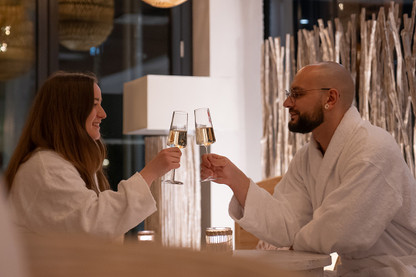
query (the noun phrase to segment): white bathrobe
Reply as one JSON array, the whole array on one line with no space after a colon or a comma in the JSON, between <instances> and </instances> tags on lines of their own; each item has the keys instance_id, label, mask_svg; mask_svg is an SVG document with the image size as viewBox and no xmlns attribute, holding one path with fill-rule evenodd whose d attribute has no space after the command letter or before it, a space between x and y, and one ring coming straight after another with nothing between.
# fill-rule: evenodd
<instances>
[{"instance_id":1,"label":"white bathrobe","mask_svg":"<svg viewBox=\"0 0 416 277\"><path fill-rule=\"evenodd\" d=\"M416 255L416 183L394 139L384 130L363 121L355 107L351 107L344 116L333 136L324 157L314 139L297 152L283 178L276 187L273 197L251 181L244 210L234 196L230 203L229 212L235 221L245 229L265 241L279 247L292 246L295 250L328 253L336 252L340 255L343 266L338 272L340 276L416 276L416 269L411 266L403 266L411 264L416 265L416 256L405 257L411 255Z\"/></svg>"},{"instance_id":2,"label":"white bathrobe","mask_svg":"<svg viewBox=\"0 0 416 277\"><path fill-rule=\"evenodd\" d=\"M80 233L95 235L112 239L117 239L130 229L134 227L151 214L156 211L156 203L145 180L138 172L128 179L119 183L117 192L110 190L102 192L97 196L96 192L87 188L85 183L74 166L55 152L48 150L39 150L31 158L20 166L14 180L9 199L14 220L21 231L34 233L57 232Z\"/></svg>"}]
</instances>

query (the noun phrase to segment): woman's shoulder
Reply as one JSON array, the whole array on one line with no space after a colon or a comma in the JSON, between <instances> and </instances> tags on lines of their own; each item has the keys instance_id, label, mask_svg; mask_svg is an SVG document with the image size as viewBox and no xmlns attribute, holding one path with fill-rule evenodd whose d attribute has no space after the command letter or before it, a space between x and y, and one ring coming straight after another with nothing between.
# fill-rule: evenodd
<instances>
[{"instance_id":1,"label":"woman's shoulder","mask_svg":"<svg viewBox=\"0 0 416 277\"><path fill-rule=\"evenodd\" d=\"M56 151L44 149L37 149L30 157L27 161L20 165L15 178L15 182L27 182L28 178L32 181L32 185L39 184L44 188L46 183L50 184L62 182L63 179L67 180L73 176L77 179L79 178L79 174L74 165L65 159L58 153Z\"/></svg>"},{"instance_id":2,"label":"woman's shoulder","mask_svg":"<svg viewBox=\"0 0 416 277\"><path fill-rule=\"evenodd\" d=\"M21 165L24 167L61 167L64 165L71 165L71 163L63 158L60 154L53 150L47 149L43 149L39 148L34 151L30 157L26 162Z\"/></svg>"}]
</instances>

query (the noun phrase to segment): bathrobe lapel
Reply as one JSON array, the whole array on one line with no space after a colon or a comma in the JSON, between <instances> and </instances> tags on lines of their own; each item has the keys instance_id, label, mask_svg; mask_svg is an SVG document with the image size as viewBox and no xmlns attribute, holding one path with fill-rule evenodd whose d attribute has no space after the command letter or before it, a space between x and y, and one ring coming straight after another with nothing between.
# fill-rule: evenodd
<instances>
[{"instance_id":1,"label":"bathrobe lapel","mask_svg":"<svg viewBox=\"0 0 416 277\"><path fill-rule=\"evenodd\" d=\"M324 155L319 151L317 141L312 137L308 150L310 166L310 174L312 183L311 194L311 199L314 211L316 209L322 204L322 202L328 192L327 187L328 182L331 178L335 178L334 174L337 162L347 142L351 141L353 139L354 131L351 131L356 128L361 120L360 115L355 107L351 107L345 114L336 130Z\"/></svg>"}]
</instances>

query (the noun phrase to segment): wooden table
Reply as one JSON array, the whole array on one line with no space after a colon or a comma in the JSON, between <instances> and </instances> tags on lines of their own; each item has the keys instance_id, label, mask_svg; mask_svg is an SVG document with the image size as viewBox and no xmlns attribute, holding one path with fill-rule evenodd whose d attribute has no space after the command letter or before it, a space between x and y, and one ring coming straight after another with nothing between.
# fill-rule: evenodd
<instances>
[{"instance_id":1,"label":"wooden table","mask_svg":"<svg viewBox=\"0 0 416 277\"><path fill-rule=\"evenodd\" d=\"M254 259L258 262L263 262L270 265L275 266L280 269L296 272L296 276L309 277L318 277L324 276L323 268L331 264L331 259L330 255L296 251L288 250L235 250L233 255L237 257L242 257L250 259Z\"/></svg>"}]
</instances>

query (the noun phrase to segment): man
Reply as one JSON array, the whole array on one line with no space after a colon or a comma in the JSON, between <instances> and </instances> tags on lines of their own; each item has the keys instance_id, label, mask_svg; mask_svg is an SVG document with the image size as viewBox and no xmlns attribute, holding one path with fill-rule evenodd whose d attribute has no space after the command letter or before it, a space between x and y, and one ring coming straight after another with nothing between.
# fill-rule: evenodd
<instances>
[{"instance_id":1,"label":"man","mask_svg":"<svg viewBox=\"0 0 416 277\"><path fill-rule=\"evenodd\" d=\"M341 258L342 265L337 272L339 276L416 276L416 189L416 183L394 139L384 130L362 120L356 108L352 106L354 95L354 84L350 74L343 66L333 62L324 62L303 67L295 77L284 106L289 109L290 116L289 129L294 132L306 133L312 132L311 141L297 152L284 176L276 187L273 196L260 188L232 163L226 158L215 154L204 155L201 167L201 178L212 175L217 178L216 182L226 184L232 189L234 196L230 203L229 213L238 224L261 239L278 247L292 246L294 250L327 253L337 252Z\"/></svg>"}]
</instances>

